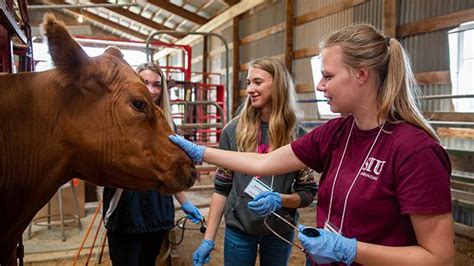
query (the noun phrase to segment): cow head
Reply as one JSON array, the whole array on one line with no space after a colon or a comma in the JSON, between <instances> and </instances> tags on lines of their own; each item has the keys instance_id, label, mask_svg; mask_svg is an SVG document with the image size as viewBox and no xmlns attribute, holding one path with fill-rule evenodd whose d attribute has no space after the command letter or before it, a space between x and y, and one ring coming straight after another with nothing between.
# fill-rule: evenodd
<instances>
[{"instance_id":1,"label":"cow head","mask_svg":"<svg viewBox=\"0 0 474 266\"><path fill-rule=\"evenodd\" d=\"M49 14L44 17L43 29L48 39L49 50L56 68L53 77L61 88L61 112L58 116L58 125L61 131L61 142L73 151L73 174L98 185L120 187L136 190L153 188L167 194L175 193L191 186L195 180L195 167L183 151L168 140L168 136L173 133L162 112L154 103L143 81L123 59L120 50L113 48L106 49L103 55L89 58L67 31L65 25Z\"/></svg>"}]
</instances>

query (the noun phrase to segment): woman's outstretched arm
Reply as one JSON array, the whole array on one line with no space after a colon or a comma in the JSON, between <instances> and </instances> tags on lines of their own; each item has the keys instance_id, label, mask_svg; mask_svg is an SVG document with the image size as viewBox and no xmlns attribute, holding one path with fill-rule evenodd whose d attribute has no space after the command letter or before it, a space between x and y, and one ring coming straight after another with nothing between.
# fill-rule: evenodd
<instances>
[{"instance_id":1,"label":"woman's outstretched arm","mask_svg":"<svg viewBox=\"0 0 474 266\"><path fill-rule=\"evenodd\" d=\"M234 171L250 175L257 175L261 176L270 175L279 175L299 170L306 167L295 155L289 143L288 144L269 153L263 154L247 152L239 152L223 150L212 148L206 148L203 155L203 161L233 170Z\"/></svg>"}]
</instances>

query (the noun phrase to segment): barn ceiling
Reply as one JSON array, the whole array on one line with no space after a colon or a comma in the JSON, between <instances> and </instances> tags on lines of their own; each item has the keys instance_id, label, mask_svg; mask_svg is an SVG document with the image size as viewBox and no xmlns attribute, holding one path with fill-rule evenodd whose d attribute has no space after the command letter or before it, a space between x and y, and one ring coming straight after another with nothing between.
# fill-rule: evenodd
<instances>
[{"instance_id":1,"label":"barn ceiling","mask_svg":"<svg viewBox=\"0 0 474 266\"><path fill-rule=\"evenodd\" d=\"M34 5L30 5L30 10L41 9L46 7L53 8L70 16L76 17L81 17L89 23L120 38L138 41L144 41L150 33L156 30L172 30L188 32L196 29L232 6L239 2L239 0L130 0L39 0ZM184 37L182 34L163 34L158 36L161 41L169 42L173 42Z\"/></svg>"}]
</instances>

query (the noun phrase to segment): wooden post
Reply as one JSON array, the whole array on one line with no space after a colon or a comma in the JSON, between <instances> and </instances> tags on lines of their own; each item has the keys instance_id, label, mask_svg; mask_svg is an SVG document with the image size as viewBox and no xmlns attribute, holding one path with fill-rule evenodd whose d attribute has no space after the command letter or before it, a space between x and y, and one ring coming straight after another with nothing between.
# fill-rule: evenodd
<instances>
[{"instance_id":1,"label":"wooden post","mask_svg":"<svg viewBox=\"0 0 474 266\"><path fill-rule=\"evenodd\" d=\"M239 101L240 95L239 96L240 86L239 78L240 68L240 31L239 26L240 16L233 17L233 53L232 76L232 89L233 93L232 98L232 110L227 110L232 112L232 117L236 115L236 112L239 105Z\"/></svg>"},{"instance_id":2,"label":"wooden post","mask_svg":"<svg viewBox=\"0 0 474 266\"><path fill-rule=\"evenodd\" d=\"M396 0L384 0L383 3L383 30L386 35L396 38L396 31L397 25L396 16L397 12L396 7Z\"/></svg>"},{"instance_id":3,"label":"wooden post","mask_svg":"<svg viewBox=\"0 0 474 266\"><path fill-rule=\"evenodd\" d=\"M172 55L168 54L166 56L166 67L169 67L170 65L170 56ZM167 68L165 73L166 79L170 79L171 75L169 71L169 68Z\"/></svg>"},{"instance_id":4,"label":"wooden post","mask_svg":"<svg viewBox=\"0 0 474 266\"><path fill-rule=\"evenodd\" d=\"M292 73L293 59L293 39L295 22L294 15L294 2L296 1L290 0L286 0L286 13L285 30L286 28L285 35L285 44L284 61L285 65L290 73Z\"/></svg>"},{"instance_id":5,"label":"wooden post","mask_svg":"<svg viewBox=\"0 0 474 266\"><path fill-rule=\"evenodd\" d=\"M208 68L207 63L209 54L208 51L208 36L204 36L203 41L203 50L202 55L203 53L202 70L202 83L207 83L208 75Z\"/></svg>"}]
</instances>

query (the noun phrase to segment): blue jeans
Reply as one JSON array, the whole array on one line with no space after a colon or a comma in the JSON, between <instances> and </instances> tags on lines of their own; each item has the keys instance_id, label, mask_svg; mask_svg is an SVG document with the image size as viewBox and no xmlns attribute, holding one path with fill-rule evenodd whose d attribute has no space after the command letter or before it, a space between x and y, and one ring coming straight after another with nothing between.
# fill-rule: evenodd
<instances>
[{"instance_id":1,"label":"blue jeans","mask_svg":"<svg viewBox=\"0 0 474 266\"><path fill-rule=\"evenodd\" d=\"M286 243L276 236L272 235L264 236L250 236L239 230L238 229L226 227L225 231L224 252L224 266L251 266L255 265L257 253L257 249L259 251L260 259L260 265L263 266L269 265L273 266L282 265L287 265L290 255L292 246ZM281 235L289 241L292 241L294 237L294 232L291 231Z\"/></svg>"}]
</instances>

